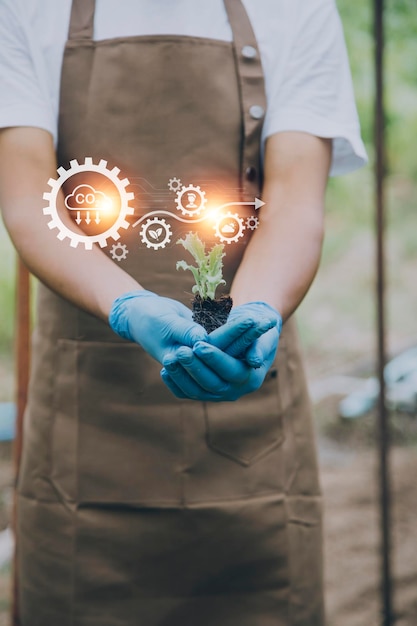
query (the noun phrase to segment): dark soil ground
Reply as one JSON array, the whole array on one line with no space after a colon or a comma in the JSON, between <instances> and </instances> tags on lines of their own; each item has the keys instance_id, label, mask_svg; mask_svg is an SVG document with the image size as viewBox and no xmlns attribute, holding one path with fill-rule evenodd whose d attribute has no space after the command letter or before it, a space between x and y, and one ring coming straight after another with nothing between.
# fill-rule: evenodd
<instances>
[{"instance_id":1,"label":"dark soil ground","mask_svg":"<svg viewBox=\"0 0 417 626\"><path fill-rule=\"evenodd\" d=\"M379 553L380 539L377 482L377 459L374 451L368 449L356 450L338 446L323 438L320 443L322 487L325 505L325 577L328 626L381 626L380 580L381 564ZM417 447L395 447L392 454L392 505L394 595L397 626L415 626L417 622L417 528L415 521L417 514Z\"/></svg>"}]
</instances>

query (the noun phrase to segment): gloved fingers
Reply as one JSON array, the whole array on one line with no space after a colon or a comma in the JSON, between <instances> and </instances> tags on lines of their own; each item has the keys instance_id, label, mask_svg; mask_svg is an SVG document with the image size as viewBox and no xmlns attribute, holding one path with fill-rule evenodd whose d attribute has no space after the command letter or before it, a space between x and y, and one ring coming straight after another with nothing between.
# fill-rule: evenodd
<instances>
[{"instance_id":1,"label":"gloved fingers","mask_svg":"<svg viewBox=\"0 0 417 626\"><path fill-rule=\"evenodd\" d=\"M212 402L227 401L234 401L245 395L257 390L262 384L268 369L264 366L257 369L247 368L247 379L243 382L230 383L225 386L223 381L223 388L216 388L220 392L215 394L201 387L197 382L186 370L174 354L172 354L164 360L165 366L161 373L162 378L169 389L179 398L187 398L195 400ZM184 351L183 361L187 361L189 357L185 354L186 348L180 348L179 352ZM196 375L191 364L188 364L187 367ZM198 367L201 376L201 364Z\"/></svg>"},{"instance_id":2,"label":"gloved fingers","mask_svg":"<svg viewBox=\"0 0 417 626\"><path fill-rule=\"evenodd\" d=\"M228 385L214 370L209 367L195 355L193 351L189 348L182 346L175 351L175 357L178 362L186 373L203 389L217 396L222 396L228 389ZM179 378L177 384L182 385L181 373L178 373Z\"/></svg>"},{"instance_id":3,"label":"gloved fingers","mask_svg":"<svg viewBox=\"0 0 417 626\"><path fill-rule=\"evenodd\" d=\"M265 318L260 320L254 326L250 328L225 349L225 352L231 356L243 359L248 348L261 336L276 325L275 320Z\"/></svg>"},{"instance_id":4,"label":"gloved fingers","mask_svg":"<svg viewBox=\"0 0 417 626\"><path fill-rule=\"evenodd\" d=\"M274 327L257 339L246 351L245 360L251 367L258 368L264 366L268 369L274 360L278 345L279 335L277 328Z\"/></svg>"},{"instance_id":5,"label":"gloved fingers","mask_svg":"<svg viewBox=\"0 0 417 626\"><path fill-rule=\"evenodd\" d=\"M243 385L248 379L250 375L250 369L244 362L229 355L206 342L198 342L194 347L193 352L201 361L218 375L222 379L227 383L235 385Z\"/></svg>"},{"instance_id":6,"label":"gloved fingers","mask_svg":"<svg viewBox=\"0 0 417 626\"><path fill-rule=\"evenodd\" d=\"M176 384L172 379L169 374L166 368L162 368L160 372L161 377L163 381L170 391L178 398L182 399L186 399L188 397L184 393Z\"/></svg>"},{"instance_id":7,"label":"gloved fingers","mask_svg":"<svg viewBox=\"0 0 417 626\"><path fill-rule=\"evenodd\" d=\"M210 333L208 341L221 350L225 351L237 341L241 338L240 337L255 327L255 320L247 316L239 316L232 320L230 319L224 324Z\"/></svg>"},{"instance_id":8,"label":"gloved fingers","mask_svg":"<svg viewBox=\"0 0 417 626\"><path fill-rule=\"evenodd\" d=\"M181 391L186 398L202 401L218 401L222 399L222 396L204 388L195 380L181 364L179 360L173 355L172 355L164 360L164 368L175 387ZM167 378L164 373L163 381L167 384ZM223 389L225 385L223 381L222 382Z\"/></svg>"}]
</instances>

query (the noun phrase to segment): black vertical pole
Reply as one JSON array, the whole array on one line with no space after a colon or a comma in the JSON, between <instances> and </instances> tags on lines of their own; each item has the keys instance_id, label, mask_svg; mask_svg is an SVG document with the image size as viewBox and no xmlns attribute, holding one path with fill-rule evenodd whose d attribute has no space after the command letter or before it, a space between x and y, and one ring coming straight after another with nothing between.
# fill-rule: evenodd
<instances>
[{"instance_id":1,"label":"black vertical pole","mask_svg":"<svg viewBox=\"0 0 417 626\"><path fill-rule=\"evenodd\" d=\"M386 409L385 394L384 367L386 361L385 342L385 266L384 243L385 219L385 167L386 163L385 138L384 79L384 0L374 0L375 36L375 68L376 82L375 105L375 180L376 202L377 256L377 333L378 355L378 374L380 385L378 420L379 434L379 480L381 527L381 574L382 626L389 626L393 623L391 568L390 501L390 487L389 456L390 438L388 414Z\"/></svg>"}]
</instances>

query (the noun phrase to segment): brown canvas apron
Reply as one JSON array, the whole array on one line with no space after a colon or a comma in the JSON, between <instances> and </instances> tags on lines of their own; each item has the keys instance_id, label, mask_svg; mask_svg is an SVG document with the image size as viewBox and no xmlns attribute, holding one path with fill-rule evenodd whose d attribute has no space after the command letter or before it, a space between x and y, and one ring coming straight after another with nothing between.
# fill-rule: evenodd
<instances>
[{"instance_id":1,"label":"brown canvas apron","mask_svg":"<svg viewBox=\"0 0 417 626\"><path fill-rule=\"evenodd\" d=\"M260 390L234 403L207 404L175 399L160 381L159 366L138 346L122 341L102 322L81 311L41 286L22 466L19 479L19 508L18 545L21 621L28 626L322 626L321 506L310 412L294 323L292 319L285 325L276 362ZM135 197L131 228L120 234L130 253L120 264L147 289L188 303L191 283L187 272L176 272L175 265L182 251L174 239L191 228L172 222L173 244L156 251L145 246L133 223L153 208L176 211L167 195L167 181L175 176L186 184L199 185L218 199L251 201L261 192L260 149L264 87L258 46L241 0L225 1L233 33L233 43L201 38L170 36L152 36L93 41L94 0L74 0L70 32L63 63L58 148L59 164L68 169L71 159L104 159L128 178ZM229 287L247 242L247 236L227 247L226 276Z\"/></svg>"}]
</instances>

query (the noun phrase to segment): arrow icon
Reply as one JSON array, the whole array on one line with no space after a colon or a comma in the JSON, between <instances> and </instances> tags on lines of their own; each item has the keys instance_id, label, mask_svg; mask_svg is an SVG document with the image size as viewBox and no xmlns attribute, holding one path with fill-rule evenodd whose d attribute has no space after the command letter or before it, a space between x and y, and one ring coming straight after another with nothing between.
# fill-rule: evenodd
<instances>
[{"instance_id":1,"label":"arrow icon","mask_svg":"<svg viewBox=\"0 0 417 626\"><path fill-rule=\"evenodd\" d=\"M85 222L88 224L92 223L91 222L90 216L90 212L88 211L87 210L86 215Z\"/></svg>"},{"instance_id":2,"label":"arrow icon","mask_svg":"<svg viewBox=\"0 0 417 626\"><path fill-rule=\"evenodd\" d=\"M95 222L97 224L99 224L101 220L100 217L99 211L96 211L96 215Z\"/></svg>"},{"instance_id":3,"label":"arrow icon","mask_svg":"<svg viewBox=\"0 0 417 626\"><path fill-rule=\"evenodd\" d=\"M205 215L197 219L186 219L176 214L169 211L157 210L147 213L137 220L132 226L133 228L137 226L141 223L147 218L154 215L165 215L178 221L185 223L193 224L200 223L211 217L212 217L213 213L216 213L222 209L232 206L254 206L255 210L257 210L267 204L258 198L253 201L237 202L231 202L218 206L211 210L209 215Z\"/></svg>"},{"instance_id":4,"label":"arrow icon","mask_svg":"<svg viewBox=\"0 0 417 626\"><path fill-rule=\"evenodd\" d=\"M80 211L77 211L77 216L75 220L75 221L79 226L81 222L82 221Z\"/></svg>"},{"instance_id":5,"label":"arrow icon","mask_svg":"<svg viewBox=\"0 0 417 626\"><path fill-rule=\"evenodd\" d=\"M266 204L266 203L259 199L260 198L255 198L255 200L254 201L242 202L232 202L224 204L213 210L217 211L230 206L240 206L244 205L249 206L254 206L256 211L257 210Z\"/></svg>"}]
</instances>

